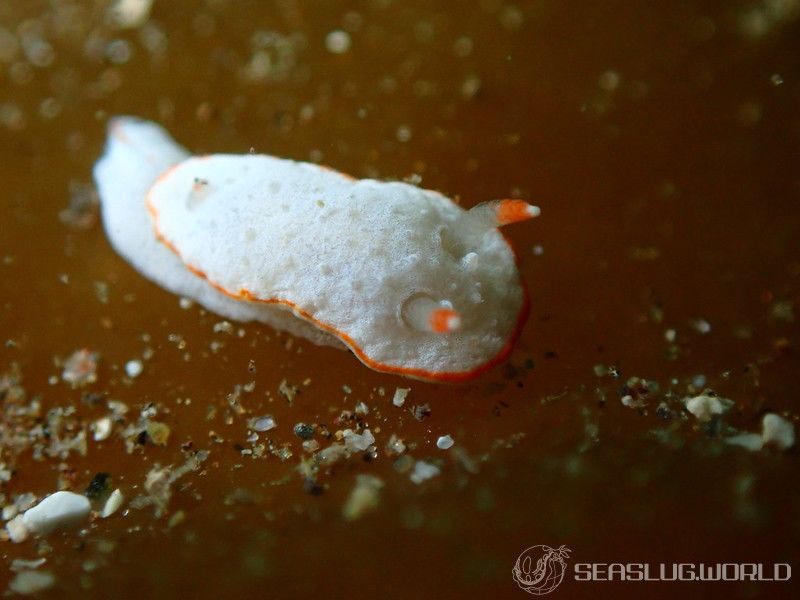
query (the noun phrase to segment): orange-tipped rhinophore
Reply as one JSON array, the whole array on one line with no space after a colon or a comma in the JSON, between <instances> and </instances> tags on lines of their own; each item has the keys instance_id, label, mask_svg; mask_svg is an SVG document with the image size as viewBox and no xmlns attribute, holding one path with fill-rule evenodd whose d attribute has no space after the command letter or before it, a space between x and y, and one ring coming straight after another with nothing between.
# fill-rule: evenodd
<instances>
[{"instance_id":1,"label":"orange-tipped rhinophore","mask_svg":"<svg viewBox=\"0 0 800 600\"><path fill-rule=\"evenodd\" d=\"M504 199L500 200L494 200L481 203L470 209L469 214L479 218L494 227L501 227L506 225L523 221L539 216L541 211L538 207L530 204L524 200L510 199Z\"/></svg>"}]
</instances>

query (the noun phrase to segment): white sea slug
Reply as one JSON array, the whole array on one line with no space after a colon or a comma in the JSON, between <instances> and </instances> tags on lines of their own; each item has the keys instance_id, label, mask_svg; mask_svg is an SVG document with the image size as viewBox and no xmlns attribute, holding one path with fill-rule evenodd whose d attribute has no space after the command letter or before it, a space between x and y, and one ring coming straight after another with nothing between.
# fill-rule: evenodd
<instances>
[{"instance_id":1,"label":"white sea slug","mask_svg":"<svg viewBox=\"0 0 800 600\"><path fill-rule=\"evenodd\" d=\"M107 147L94 172L101 200L104 226L114 248L145 276L174 293L195 300L213 312L240 321L260 321L320 344L347 347L370 368L423 379L453 381L470 379L508 356L527 315L527 296L518 274L514 253L497 227L538 215L538 208L517 200L485 201L467 212L441 194L403 183L356 179L320 166L262 155L213 155L192 157L157 124L129 117L116 117L110 123Z\"/></svg>"}]
</instances>

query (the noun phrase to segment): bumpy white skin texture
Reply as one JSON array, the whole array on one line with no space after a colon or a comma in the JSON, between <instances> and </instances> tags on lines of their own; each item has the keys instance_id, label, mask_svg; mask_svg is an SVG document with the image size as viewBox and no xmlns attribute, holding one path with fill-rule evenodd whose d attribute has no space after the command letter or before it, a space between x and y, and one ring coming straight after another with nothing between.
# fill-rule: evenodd
<instances>
[{"instance_id":1,"label":"bumpy white skin texture","mask_svg":"<svg viewBox=\"0 0 800 600\"><path fill-rule=\"evenodd\" d=\"M315 165L255 155L214 155L186 159L152 187L147 198L160 236L179 253L186 264L204 272L210 281L235 294L246 292L259 299L287 301L325 327L335 331L368 365L380 369L420 375L463 374L476 370L502 352L517 327L524 298L512 250L497 229L476 231L468 213L440 194L401 183L386 183L370 180L355 181ZM408 298L422 293L439 302L447 301L461 314L462 326L458 332L441 334L414 329L403 320L401 308Z\"/></svg>"},{"instance_id":2,"label":"bumpy white skin texture","mask_svg":"<svg viewBox=\"0 0 800 600\"><path fill-rule=\"evenodd\" d=\"M160 174L189 157L189 153L174 141L165 130L156 124L132 117L116 117L109 122L107 145L104 154L94 167L94 175L101 202L102 217L106 233L115 250L143 275L171 292L194 300L209 310L226 318L241 321L260 321L282 330L311 339L314 343L344 347L336 338L293 316L290 312L279 307L238 301L213 288L207 281L190 272L176 255L157 240L145 200L147 192Z\"/></svg>"}]
</instances>

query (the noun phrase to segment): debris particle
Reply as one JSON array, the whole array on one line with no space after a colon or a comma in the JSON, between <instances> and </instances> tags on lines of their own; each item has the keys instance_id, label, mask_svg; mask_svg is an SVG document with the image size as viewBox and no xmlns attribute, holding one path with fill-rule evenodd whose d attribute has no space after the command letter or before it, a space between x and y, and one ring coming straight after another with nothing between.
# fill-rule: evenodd
<instances>
[{"instance_id":1,"label":"debris particle","mask_svg":"<svg viewBox=\"0 0 800 600\"><path fill-rule=\"evenodd\" d=\"M339 443L333 443L317 453L314 458L317 463L322 466L329 466L334 464L346 455L346 450L344 445Z\"/></svg>"},{"instance_id":2,"label":"debris particle","mask_svg":"<svg viewBox=\"0 0 800 600\"><path fill-rule=\"evenodd\" d=\"M343 433L346 448L350 451L363 451L368 449L375 442L375 438L369 429L364 430L363 434L358 434L347 428Z\"/></svg>"},{"instance_id":3,"label":"debris particle","mask_svg":"<svg viewBox=\"0 0 800 600\"><path fill-rule=\"evenodd\" d=\"M109 400L107 403L108 409L112 411L114 418L122 418L127 413L129 409L127 405L123 402L115 400Z\"/></svg>"},{"instance_id":4,"label":"debris particle","mask_svg":"<svg viewBox=\"0 0 800 600\"><path fill-rule=\"evenodd\" d=\"M645 407L651 395L657 388L657 383L637 377L630 377L622 387L620 393L622 405L632 408L640 408Z\"/></svg>"},{"instance_id":5,"label":"debris particle","mask_svg":"<svg viewBox=\"0 0 800 600\"><path fill-rule=\"evenodd\" d=\"M124 500L124 496L118 487L110 495L103 506L100 517L107 518L112 515L121 507Z\"/></svg>"},{"instance_id":6,"label":"debris particle","mask_svg":"<svg viewBox=\"0 0 800 600\"><path fill-rule=\"evenodd\" d=\"M89 499L94 500L99 499L107 493L109 484L110 474L103 472L95 474L86 489L86 495Z\"/></svg>"},{"instance_id":7,"label":"debris particle","mask_svg":"<svg viewBox=\"0 0 800 600\"><path fill-rule=\"evenodd\" d=\"M109 304L109 287L108 283L100 281L95 281L93 285L97 299L102 304ZM64 274L66 279L64 283L68 283L68 275Z\"/></svg>"},{"instance_id":8,"label":"debris particle","mask_svg":"<svg viewBox=\"0 0 800 600\"><path fill-rule=\"evenodd\" d=\"M473 474L477 474L479 470L476 460L472 458L463 446L459 446L454 449L453 452L457 464L461 466L466 472Z\"/></svg>"},{"instance_id":9,"label":"debris particle","mask_svg":"<svg viewBox=\"0 0 800 600\"><path fill-rule=\"evenodd\" d=\"M782 25L792 20L797 14L798 7L796 0L773 0L744 5L745 7L738 16L738 22L740 33L752 39L758 39L768 34Z\"/></svg>"},{"instance_id":10,"label":"debris particle","mask_svg":"<svg viewBox=\"0 0 800 600\"><path fill-rule=\"evenodd\" d=\"M298 33L285 35L276 31L258 30L251 39L253 52L241 73L244 80L251 83L261 83L283 81L290 77L293 73L298 59L298 55L304 44L304 36ZM252 154L256 151L251 149Z\"/></svg>"},{"instance_id":11,"label":"debris particle","mask_svg":"<svg viewBox=\"0 0 800 600\"><path fill-rule=\"evenodd\" d=\"M82 349L75 352L66 360L62 374L62 379L74 388L81 387L93 383L97 380L96 369L97 371L98 354L87 349Z\"/></svg>"},{"instance_id":12,"label":"debris particle","mask_svg":"<svg viewBox=\"0 0 800 600\"><path fill-rule=\"evenodd\" d=\"M30 531L24 523L22 515L18 515L6 523L6 530L11 541L15 543L19 543L24 541L29 537Z\"/></svg>"},{"instance_id":13,"label":"debris particle","mask_svg":"<svg viewBox=\"0 0 800 600\"><path fill-rule=\"evenodd\" d=\"M598 84L600 88L607 92L612 92L616 90L620 84L621 78L618 72L609 69L601 74L598 79Z\"/></svg>"},{"instance_id":14,"label":"debris particle","mask_svg":"<svg viewBox=\"0 0 800 600\"><path fill-rule=\"evenodd\" d=\"M335 30L328 33L325 40L325 44L328 51L335 54L344 54L351 48L351 38L347 32L340 30Z\"/></svg>"},{"instance_id":15,"label":"debris particle","mask_svg":"<svg viewBox=\"0 0 800 600\"><path fill-rule=\"evenodd\" d=\"M358 474L356 478L356 483L347 500L343 508L343 517L348 521L352 521L357 519L378 506L380 489L384 487L384 482L379 478L375 476L366 474Z\"/></svg>"},{"instance_id":16,"label":"debris particle","mask_svg":"<svg viewBox=\"0 0 800 600\"><path fill-rule=\"evenodd\" d=\"M770 319L777 321L782 321L787 323L791 323L795 321L794 306L792 300L781 300L773 303L770 308Z\"/></svg>"},{"instance_id":17,"label":"debris particle","mask_svg":"<svg viewBox=\"0 0 800 600\"><path fill-rule=\"evenodd\" d=\"M395 471L402 474L407 472L413 467L415 460L409 455L403 455L396 459L393 464Z\"/></svg>"},{"instance_id":18,"label":"debris particle","mask_svg":"<svg viewBox=\"0 0 800 600\"><path fill-rule=\"evenodd\" d=\"M305 440L302 444L303 450L310 453L314 452L319 449L319 443L315 440Z\"/></svg>"},{"instance_id":19,"label":"debris particle","mask_svg":"<svg viewBox=\"0 0 800 600\"><path fill-rule=\"evenodd\" d=\"M304 480L303 485L305 492L309 494L309 495L318 496L324 493L324 487L318 483L315 479L309 477Z\"/></svg>"},{"instance_id":20,"label":"debris particle","mask_svg":"<svg viewBox=\"0 0 800 600\"><path fill-rule=\"evenodd\" d=\"M728 444L742 447L754 452L763 449L764 446L771 444L782 450L787 450L795 444L795 436L794 427L792 423L786 419L774 413L767 413L762 420L762 434L750 433L743 433L725 438L725 442Z\"/></svg>"},{"instance_id":21,"label":"debris particle","mask_svg":"<svg viewBox=\"0 0 800 600\"><path fill-rule=\"evenodd\" d=\"M596 377L604 377L610 374L613 367L610 368L602 364L597 364L593 367L593 371Z\"/></svg>"},{"instance_id":22,"label":"debris particle","mask_svg":"<svg viewBox=\"0 0 800 600\"><path fill-rule=\"evenodd\" d=\"M116 64L126 64L130 59L133 52L133 48L127 40L121 39L117 39L111 41L106 48L106 56L111 63Z\"/></svg>"},{"instance_id":23,"label":"debris particle","mask_svg":"<svg viewBox=\"0 0 800 600\"><path fill-rule=\"evenodd\" d=\"M17 572L36 569L42 565L46 563L46 558L42 558L37 559L29 560L19 558L15 558L11 563L11 571Z\"/></svg>"},{"instance_id":24,"label":"debris particle","mask_svg":"<svg viewBox=\"0 0 800 600\"><path fill-rule=\"evenodd\" d=\"M476 74L470 74L462 81L461 88L461 96L466 100L470 100L478 96L481 91L483 85L481 80Z\"/></svg>"},{"instance_id":25,"label":"debris particle","mask_svg":"<svg viewBox=\"0 0 800 600\"><path fill-rule=\"evenodd\" d=\"M23 595L32 595L41 592L50 588L54 585L55 581L53 574L47 571L37 571L31 570L19 572L11 582L8 588L14 592Z\"/></svg>"},{"instance_id":26,"label":"debris particle","mask_svg":"<svg viewBox=\"0 0 800 600\"><path fill-rule=\"evenodd\" d=\"M258 432L263 432L268 431L277 427L277 423L273 416L269 415L266 415L252 419L249 426L255 431Z\"/></svg>"},{"instance_id":27,"label":"debris particle","mask_svg":"<svg viewBox=\"0 0 800 600\"><path fill-rule=\"evenodd\" d=\"M164 446L167 444L171 431L170 427L164 423L156 421L150 421L147 423L146 430L148 439L155 445Z\"/></svg>"},{"instance_id":28,"label":"debris particle","mask_svg":"<svg viewBox=\"0 0 800 600\"><path fill-rule=\"evenodd\" d=\"M213 333L221 333L234 334L234 328L233 324L228 321L221 321L213 325Z\"/></svg>"},{"instance_id":29,"label":"debris particle","mask_svg":"<svg viewBox=\"0 0 800 600\"><path fill-rule=\"evenodd\" d=\"M113 423L111 417L102 417L94 422L92 426L93 432L93 439L96 441L102 441L107 439L110 435L112 431Z\"/></svg>"},{"instance_id":30,"label":"debris particle","mask_svg":"<svg viewBox=\"0 0 800 600\"><path fill-rule=\"evenodd\" d=\"M397 436L396 434L392 434L389 440L386 445L386 451L389 455L393 455L398 456L404 453L406 449L406 446L402 439Z\"/></svg>"},{"instance_id":31,"label":"debris particle","mask_svg":"<svg viewBox=\"0 0 800 600\"><path fill-rule=\"evenodd\" d=\"M156 517L161 517L165 512L172 494L172 484L188 472L198 470L203 462L208 458L209 452L201 449L186 458L185 463L176 468L168 467L163 468L157 464L147 473L144 484L144 488L148 495L135 497L128 505L132 508L139 509L154 504Z\"/></svg>"},{"instance_id":32,"label":"debris particle","mask_svg":"<svg viewBox=\"0 0 800 600\"><path fill-rule=\"evenodd\" d=\"M439 467L431 463L429 463L423 460L418 460L414 465L413 469L409 477L413 483L420 484L427 480L437 476L441 471Z\"/></svg>"},{"instance_id":33,"label":"debris particle","mask_svg":"<svg viewBox=\"0 0 800 600\"><path fill-rule=\"evenodd\" d=\"M461 58L465 58L469 56L472 52L474 43L472 39L466 36L461 36L454 41L453 48L453 52L457 57Z\"/></svg>"},{"instance_id":34,"label":"debris particle","mask_svg":"<svg viewBox=\"0 0 800 600\"><path fill-rule=\"evenodd\" d=\"M169 528L173 528L182 523L186 518L186 514L184 510L178 510L169 519L167 524Z\"/></svg>"},{"instance_id":35,"label":"debris particle","mask_svg":"<svg viewBox=\"0 0 800 600\"><path fill-rule=\"evenodd\" d=\"M645 246L643 247L630 247L629 252L630 257L634 260L643 262L656 260L661 256L661 252L657 247L651 246Z\"/></svg>"},{"instance_id":36,"label":"debris particle","mask_svg":"<svg viewBox=\"0 0 800 600\"><path fill-rule=\"evenodd\" d=\"M59 220L70 227L77 230L87 230L92 228L97 221L99 205L99 200L93 185L78 182L73 180L69 185L69 192L70 198L67 208L63 209L59 212Z\"/></svg>"},{"instance_id":37,"label":"debris particle","mask_svg":"<svg viewBox=\"0 0 800 600\"><path fill-rule=\"evenodd\" d=\"M17 506L14 504L9 504L4 506L0 514L0 518L7 521L15 517L19 513ZM4 495L0 495L0 503L5 500Z\"/></svg>"},{"instance_id":38,"label":"debris particle","mask_svg":"<svg viewBox=\"0 0 800 600\"><path fill-rule=\"evenodd\" d=\"M656 410L656 415L659 419L664 420L668 420L673 419L674 415L672 411L666 402L661 402Z\"/></svg>"},{"instance_id":39,"label":"debris particle","mask_svg":"<svg viewBox=\"0 0 800 600\"><path fill-rule=\"evenodd\" d=\"M150 496L136 503L141 497L134 499L136 509L147 504L155 504L156 508L156 515L161 516L165 510L168 504L172 494L170 472L169 468L162 468L156 464L147 474L145 479L144 486L145 490Z\"/></svg>"},{"instance_id":40,"label":"debris particle","mask_svg":"<svg viewBox=\"0 0 800 600\"><path fill-rule=\"evenodd\" d=\"M726 438L725 441L728 444L742 447L753 452L761 450L764 444L762 436L755 433L743 433Z\"/></svg>"},{"instance_id":41,"label":"debris particle","mask_svg":"<svg viewBox=\"0 0 800 600\"><path fill-rule=\"evenodd\" d=\"M412 132L410 128L406 125L400 125L396 131L396 139L400 142L404 143L410 141L412 137Z\"/></svg>"},{"instance_id":42,"label":"debris particle","mask_svg":"<svg viewBox=\"0 0 800 600\"><path fill-rule=\"evenodd\" d=\"M709 322L704 319L700 318L698 319L694 319L690 321L690 324L695 331L702 335L708 334L711 330L711 326Z\"/></svg>"},{"instance_id":43,"label":"debris particle","mask_svg":"<svg viewBox=\"0 0 800 600\"><path fill-rule=\"evenodd\" d=\"M14 505L18 512L23 512L28 509L35 505L37 501L37 497L33 494L31 492L22 494L16 496L14 500Z\"/></svg>"},{"instance_id":44,"label":"debris particle","mask_svg":"<svg viewBox=\"0 0 800 600\"><path fill-rule=\"evenodd\" d=\"M406 398L410 392L410 388L396 388L392 401L392 404L397 407L401 407L405 402Z\"/></svg>"},{"instance_id":45,"label":"debris particle","mask_svg":"<svg viewBox=\"0 0 800 600\"><path fill-rule=\"evenodd\" d=\"M512 4L504 5L499 14L499 21L504 28L510 31L514 31L519 29L522 27L525 18L523 12L516 6Z\"/></svg>"},{"instance_id":46,"label":"debris particle","mask_svg":"<svg viewBox=\"0 0 800 600\"><path fill-rule=\"evenodd\" d=\"M315 428L311 425L304 423L300 422L295 424L293 430L294 434L301 439L306 441L311 440L314 436L315 432Z\"/></svg>"},{"instance_id":47,"label":"debris particle","mask_svg":"<svg viewBox=\"0 0 800 600\"><path fill-rule=\"evenodd\" d=\"M706 384L707 380L706 375L700 374L692 378L691 386L696 390L703 389Z\"/></svg>"},{"instance_id":48,"label":"debris particle","mask_svg":"<svg viewBox=\"0 0 800 600\"><path fill-rule=\"evenodd\" d=\"M263 498L260 493L241 487L237 487L224 497L224 503L226 506L241 505L253 505L262 502Z\"/></svg>"},{"instance_id":49,"label":"debris particle","mask_svg":"<svg viewBox=\"0 0 800 600\"><path fill-rule=\"evenodd\" d=\"M286 446L282 446L282 447L272 450L272 454L277 457L282 461L285 461L291 458L293 454L290 448Z\"/></svg>"},{"instance_id":50,"label":"debris particle","mask_svg":"<svg viewBox=\"0 0 800 600\"><path fill-rule=\"evenodd\" d=\"M278 389L278 392L285 397L290 406L293 402L293 401L299 390L298 386L288 384L287 380L285 379L280 382Z\"/></svg>"},{"instance_id":51,"label":"debris particle","mask_svg":"<svg viewBox=\"0 0 800 600\"><path fill-rule=\"evenodd\" d=\"M138 377L142 373L143 369L143 365L141 361L137 360L129 360L125 365L125 371L128 377L132 379Z\"/></svg>"},{"instance_id":52,"label":"debris particle","mask_svg":"<svg viewBox=\"0 0 800 600\"><path fill-rule=\"evenodd\" d=\"M68 528L84 521L89 515L91 508L89 499L85 496L66 491L58 491L42 500L39 504L26 511L23 516L23 523L31 532L40 535L45 535L55 530Z\"/></svg>"},{"instance_id":53,"label":"debris particle","mask_svg":"<svg viewBox=\"0 0 800 600\"><path fill-rule=\"evenodd\" d=\"M426 403L427 404L415 405L412 410L412 414L417 421L421 421L430 416L431 412L430 406Z\"/></svg>"},{"instance_id":54,"label":"debris particle","mask_svg":"<svg viewBox=\"0 0 800 600\"><path fill-rule=\"evenodd\" d=\"M117 0L109 8L109 15L112 21L119 27L125 29L135 29L145 24L149 17L153 2L153 0Z\"/></svg>"},{"instance_id":55,"label":"debris particle","mask_svg":"<svg viewBox=\"0 0 800 600\"><path fill-rule=\"evenodd\" d=\"M443 435L438 438L436 444L439 449L446 450L452 447L455 443L453 438L449 435Z\"/></svg>"},{"instance_id":56,"label":"debris particle","mask_svg":"<svg viewBox=\"0 0 800 600\"><path fill-rule=\"evenodd\" d=\"M718 397L712 390L707 390L695 397L685 399L684 401L687 411L693 415L701 422L708 422L716 415L724 414L734 403L730 400Z\"/></svg>"},{"instance_id":57,"label":"debris particle","mask_svg":"<svg viewBox=\"0 0 800 600\"><path fill-rule=\"evenodd\" d=\"M795 443L795 433L793 424L779 415L774 413L767 413L762 420L762 436L764 444L773 444L781 450L786 450L792 447Z\"/></svg>"}]
</instances>

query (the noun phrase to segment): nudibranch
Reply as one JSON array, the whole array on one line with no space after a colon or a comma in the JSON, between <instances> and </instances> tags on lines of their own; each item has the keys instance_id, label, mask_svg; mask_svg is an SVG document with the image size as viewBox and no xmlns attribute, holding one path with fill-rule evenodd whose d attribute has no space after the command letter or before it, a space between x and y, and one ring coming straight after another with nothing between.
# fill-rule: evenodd
<instances>
[{"instance_id":1,"label":"nudibranch","mask_svg":"<svg viewBox=\"0 0 800 600\"><path fill-rule=\"evenodd\" d=\"M192 156L155 123L129 117L116 117L110 121L106 150L94 169L106 233L113 247L143 275L172 292L194 300L212 312L238 321L259 321L322 345L346 347L372 369L428 380L459 381L470 379L507 357L527 316L527 296L518 272L514 253L498 227L537 216L540 209L520 200L495 200L464 210L442 194L404 183L357 179L318 165L255 154Z\"/></svg>"}]
</instances>

